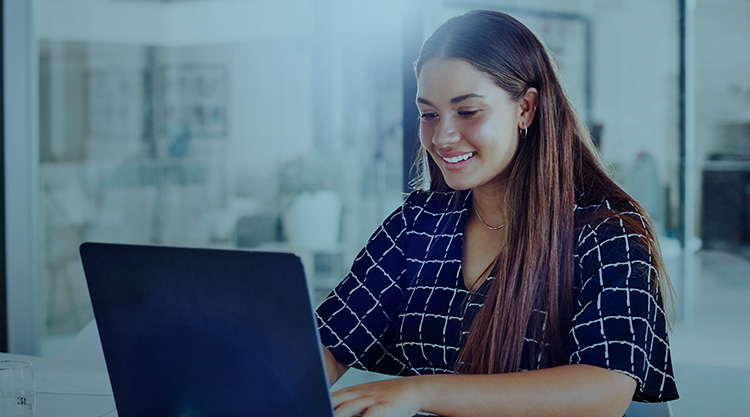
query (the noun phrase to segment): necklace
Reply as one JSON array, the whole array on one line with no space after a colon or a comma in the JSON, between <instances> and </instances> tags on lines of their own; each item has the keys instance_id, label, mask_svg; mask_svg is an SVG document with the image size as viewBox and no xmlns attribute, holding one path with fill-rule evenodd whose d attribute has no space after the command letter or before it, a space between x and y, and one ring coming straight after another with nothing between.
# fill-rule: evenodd
<instances>
[{"instance_id":1,"label":"necklace","mask_svg":"<svg viewBox=\"0 0 750 417\"><path fill-rule=\"evenodd\" d=\"M500 226L493 227L486 223L481 216L475 206L474 210L478 217L481 222L485 225L487 229L492 230L499 230L505 226L505 224L501 224Z\"/></svg>"}]
</instances>

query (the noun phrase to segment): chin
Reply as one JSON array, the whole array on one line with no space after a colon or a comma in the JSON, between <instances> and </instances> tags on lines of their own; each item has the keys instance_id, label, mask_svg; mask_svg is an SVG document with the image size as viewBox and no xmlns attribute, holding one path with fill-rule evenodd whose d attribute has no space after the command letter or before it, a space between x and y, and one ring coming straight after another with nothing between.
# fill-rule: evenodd
<instances>
[{"instance_id":1,"label":"chin","mask_svg":"<svg viewBox=\"0 0 750 417\"><path fill-rule=\"evenodd\" d=\"M459 191L468 190L474 187L473 186L473 185L460 181L451 181L446 179L446 183L452 190Z\"/></svg>"}]
</instances>

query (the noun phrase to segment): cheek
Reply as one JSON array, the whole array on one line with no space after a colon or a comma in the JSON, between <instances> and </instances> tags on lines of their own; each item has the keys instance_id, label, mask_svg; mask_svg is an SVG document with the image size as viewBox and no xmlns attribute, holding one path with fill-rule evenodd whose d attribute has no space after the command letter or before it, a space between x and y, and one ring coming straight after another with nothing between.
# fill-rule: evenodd
<instances>
[{"instance_id":1,"label":"cheek","mask_svg":"<svg viewBox=\"0 0 750 417\"><path fill-rule=\"evenodd\" d=\"M490 125L488 124L483 126L475 131L474 137L481 141L483 146L490 146L498 152L502 154L510 153L511 158L517 146L518 142L517 133L513 126L506 123L502 124Z\"/></svg>"},{"instance_id":2,"label":"cheek","mask_svg":"<svg viewBox=\"0 0 750 417\"><path fill-rule=\"evenodd\" d=\"M432 139L434 135L434 130L429 124L420 123L418 128L419 138L421 142L422 146L423 146L429 150L432 146Z\"/></svg>"}]
</instances>

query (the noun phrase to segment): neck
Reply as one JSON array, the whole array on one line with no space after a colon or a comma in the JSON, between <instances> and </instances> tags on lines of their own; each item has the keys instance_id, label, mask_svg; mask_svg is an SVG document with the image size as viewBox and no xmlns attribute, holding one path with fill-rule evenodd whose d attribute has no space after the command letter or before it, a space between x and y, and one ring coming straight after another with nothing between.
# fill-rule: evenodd
<instances>
[{"instance_id":1,"label":"neck","mask_svg":"<svg viewBox=\"0 0 750 417\"><path fill-rule=\"evenodd\" d=\"M489 187L487 184L485 186L472 189L472 199L473 207L478 210L483 220L489 225L494 226L498 226L506 223L506 215L503 202L505 198L505 192L504 187L496 186Z\"/></svg>"}]
</instances>

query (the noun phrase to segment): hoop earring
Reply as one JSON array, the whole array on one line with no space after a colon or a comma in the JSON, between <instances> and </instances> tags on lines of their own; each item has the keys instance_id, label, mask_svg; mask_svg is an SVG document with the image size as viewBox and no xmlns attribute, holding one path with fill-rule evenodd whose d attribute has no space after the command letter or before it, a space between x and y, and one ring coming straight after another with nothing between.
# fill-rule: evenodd
<instances>
[{"instance_id":1,"label":"hoop earring","mask_svg":"<svg viewBox=\"0 0 750 417\"><path fill-rule=\"evenodd\" d=\"M524 121L523 123L523 129L522 131L519 127L519 132L520 136L522 139L527 137L528 131L527 127Z\"/></svg>"}]
</instances>

